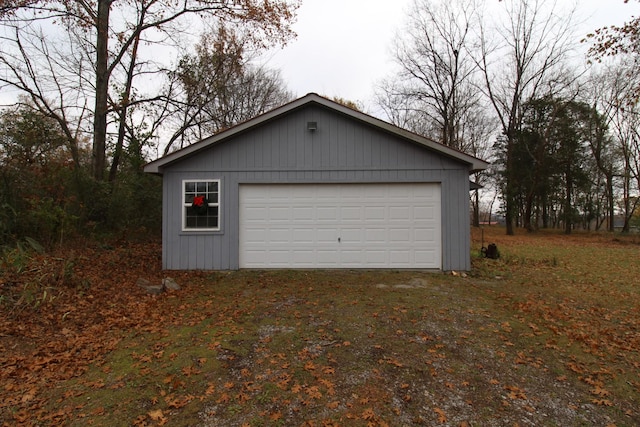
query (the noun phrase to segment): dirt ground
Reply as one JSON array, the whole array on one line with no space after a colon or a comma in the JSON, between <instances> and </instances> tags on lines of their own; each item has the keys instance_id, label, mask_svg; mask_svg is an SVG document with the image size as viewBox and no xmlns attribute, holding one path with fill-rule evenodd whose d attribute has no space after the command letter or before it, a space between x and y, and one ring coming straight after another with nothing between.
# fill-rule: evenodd
<instances>
[{"instance_id":1,"label":"dirt ground","mask_svg":"<svg viewBox=\"0 0 640 427\"><path fill-rule=\"evenodd\" d=\"M548 232L507 237L500 230L486 229L483 241L498 243L500 260L479 259L480 230L473 230L473 268L472 272L318 271L170 272L182 288L151 296L137 284L140 277L157 284L170 273L161 271L159 243L86 244L81 250L62 249L51 254L30 254L20 270L6 267L1 275L0 362L0 425L139 426L402 426L425 425L462 426L640 426L640 309L637 284L640 246L634 237L582 233L570 237Z\"/></svg>"}]
</instances>

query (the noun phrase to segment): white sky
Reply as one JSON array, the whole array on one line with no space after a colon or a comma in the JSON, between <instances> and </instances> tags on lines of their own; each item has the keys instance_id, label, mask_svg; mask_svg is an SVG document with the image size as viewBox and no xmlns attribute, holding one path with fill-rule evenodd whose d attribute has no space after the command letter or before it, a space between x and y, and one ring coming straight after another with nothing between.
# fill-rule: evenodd
<instances>
[{"instance_id":1,"label":"white sky","mask_svg":"<svg viewBox=\"0 0 640 427\"><path fill-rule=\"evenodd\" d=\"M374 114L375 106L373 100L375 85L392 72L393 66L391 55L392 42L397 32L402 29L407 11L414 0L303 0L298 12L298 18L293 27L298 36L285 47L267 55L267 66L280 70L287 86L297 96L303 96L311 92L330 97L339 97L360 103L367 112ZM626 5L623 0L577 0L579 13L586 20L581 36L603 26L621 24L632 17L640 15L640 2L632 0ZM14 92L6 88L0 92L0 102L6 98L13 99ZM559 4L573 4L573 0L557 0ZM484 0L497 5L499 0Z\"/></svg>"},{"instance_id":2,"label":"white sky","mask_svg":"<svg viewBox=\"0 0 640 427\"><path fill-rule=\"evenodd\" d=\"M298 19L293 28L298 35L283 51L277 52L269 62L270 66L281 70L283 78L295 95L302 96L310 92L314 92L330 97L337 96L354 101L365 101L372 92L374 82L385 76L389 68L389 51L395 31L404 18L406 8L411 0L302 0L302 5L298 11Z\"/></svg>"},{"instance_id":3,"label":"white sky","mask_svg":"<svg viewBox=\"0 0 640 427\"><path fill-rule=\"evenodd\" d=\"M336 96L361 103L367 111L372 107L375 84L391 73L392 67L390 50L394 36L406 18L406 12L413 0L303 0L298 12L298 19L293 28L299 36L286 47L274 53L267 63L271 68L281 69L283 78L294 95L303 96L310 92L330 97ZM584 25L584 35L602 26L620 24L630 19L632 15L640 15L640 3L634 1L624 4L624 0L577 0L578 12L586 21ZM570 0L557 0L560 5ZM497 3L499 0L485 0Z\"/></svg>"}]
</instances>

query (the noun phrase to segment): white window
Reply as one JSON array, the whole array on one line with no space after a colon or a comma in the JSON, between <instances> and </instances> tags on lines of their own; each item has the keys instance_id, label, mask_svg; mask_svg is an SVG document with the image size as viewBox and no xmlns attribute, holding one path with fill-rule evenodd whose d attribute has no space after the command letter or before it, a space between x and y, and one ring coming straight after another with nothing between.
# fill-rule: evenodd
<instances>
[{"instance_id":1,"label":"white window","mask_svg":"<svg viewBox=\"0 0 640 427\"><path fill-rule=\"evenodd\" d=\"M220 180L183 180L183 230L212 231L220 230Z\"/></svg>"}]
</instances>

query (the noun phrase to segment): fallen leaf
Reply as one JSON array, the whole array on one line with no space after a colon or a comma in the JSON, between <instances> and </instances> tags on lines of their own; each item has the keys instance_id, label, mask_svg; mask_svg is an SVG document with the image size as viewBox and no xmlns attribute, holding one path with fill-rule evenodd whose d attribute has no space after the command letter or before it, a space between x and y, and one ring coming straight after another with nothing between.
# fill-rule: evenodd
<instances>
[{"instance_id":1,"label":"fallen leaf","mask_svg":"<svg viewBox=\"0 0 640 427\"><path fill-rule=\"evenodd\" d=\"M322 369L323 373L327 375L331 375L335 373L335 369L332 367L327 366Z\"/></svg>"},{"instance_id":2,"label":"fallen leaf","mask_svg":"<svg viewBox=\"0 0 640 427\"><path fill-rule=\"evenodd\" d=\"M99 408L95 408L91 413L93 415L95 415L100 416L105 414L105 408L103 407L97 407Z\"/></svg>"},{"instance_id":3,"label":"fallen leaf","mask_svg":"<svg viewBox=\"0 0 640 427\"><path fill-rule=\"evenodd\" d=\"M368 408L364 410L361 417L365 420L372 420L376 418L375 412L374 412L372 408Z\"/></svg>"},{"instance_id":4,"label":"fallen leaf","mask_svg":"<svg viewBox=\"0 0 640 427\"><path fill-rule=\"evenodd\" d=\"M282 413L280 412L274 412L276 413L271 413L269 417L271 421L277 421L281 419L282 417Z\"/></svg>"},{"instance_id":5,"label":"fallen leaf","mask_svg":"<svg viewBox=\"0 0 640 427\"><path fill-rule=\"evenodd\" d=\"M190 365L182 368L181 372L186 376L189 377L193 375L197 375L197 374L201 373L194 365Z\"/></svg>"},{"instance_id":6,"label":"fallen leaf","mask_svg":"<svg viewBox=\"0 0 640 427\"><path fill-rule=\"evenodd\" d=\"M35 390L31 390L30 392L26 393L22 396L21 402L24 403L31 401L35 396Z\"/></svg>"},{"instance_id":7,"label":"fallen leaf","mask_svg":"<svg viewBox=\"0 0 640 427\"><path fill-rule=\"evenodd\" d=\"M215 384L211 383L210 382L205 392L206 395L213 395L215 392L216 387Z\"/></svg>"},{"instance_id":8,"label":"fallen leaf","mask_svg":"<svg viewBox=\"0 0 640 427\"><path fill-rule=\"evenodd\" d=\"M601 386L596 386L595 388L591 390L591 393L597 396L604 397L609 396L610 394L610 392L605 389L600 387Z\"/></svg>"},{"instance_id":9,"label":"fallen leaf","mask_svg":"<svg viewBox=\"0 0 640 427\"><path fill-rule=\"evenodd\" d=\"M436 413L438 417L438 421L441 423L445 423L447 422L447 418L445 413L442 409L438 408L434 408L434 412Z\"/></svg>"},{"instance_id":10,"label":"fallen leaf","mask_svg":"<svg viewBox=\"0 0 640 427\"><path fill-rule=\"evenodd\" d=\"M154 421L155 421L161 426L167 423L167 419L160 408L156 410L153 410L149 412L148 413L149 417Z\"/></svg>"}]
</instances>

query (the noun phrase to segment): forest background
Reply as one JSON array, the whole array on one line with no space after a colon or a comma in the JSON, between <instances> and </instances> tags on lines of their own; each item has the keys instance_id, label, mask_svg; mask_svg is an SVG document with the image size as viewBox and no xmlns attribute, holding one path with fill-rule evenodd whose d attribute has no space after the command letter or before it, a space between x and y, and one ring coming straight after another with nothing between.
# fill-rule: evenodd
<instances>
[{"instance_id":1,"label":"forest background","mask_svg":"<svg viewBox=\"0 0 640 427\"><path fill-rule=\"evenodd\" d=\"M18 95L0 112L0 244L10 249L26 243L48 248L80 235L106 236L159 235L161 224L161 180L141 171L145 163L294 99L279 70L264 66L263 55L295 39L292 28L300 3L294 0L196 0L177 2L162 0L98 1L0 0L0 93ZM391 48L395 71L375 85L375 108L386 120L457 149L492 162L492 168L474 176L485 189L472 195L472 222L491 221L480 212L500 213L509 235L519 229L562 228L568 233L575 229L632 231L640 198L639 19L630 16L638 5L631 1L628 23L583 33L575 6L542 0L484 2L472 0L441 1L414 0ZM335 95L337 102L368 112L372 107ZM590 49L586 58L579 52Z\"/></svg>"}]
</instances>

